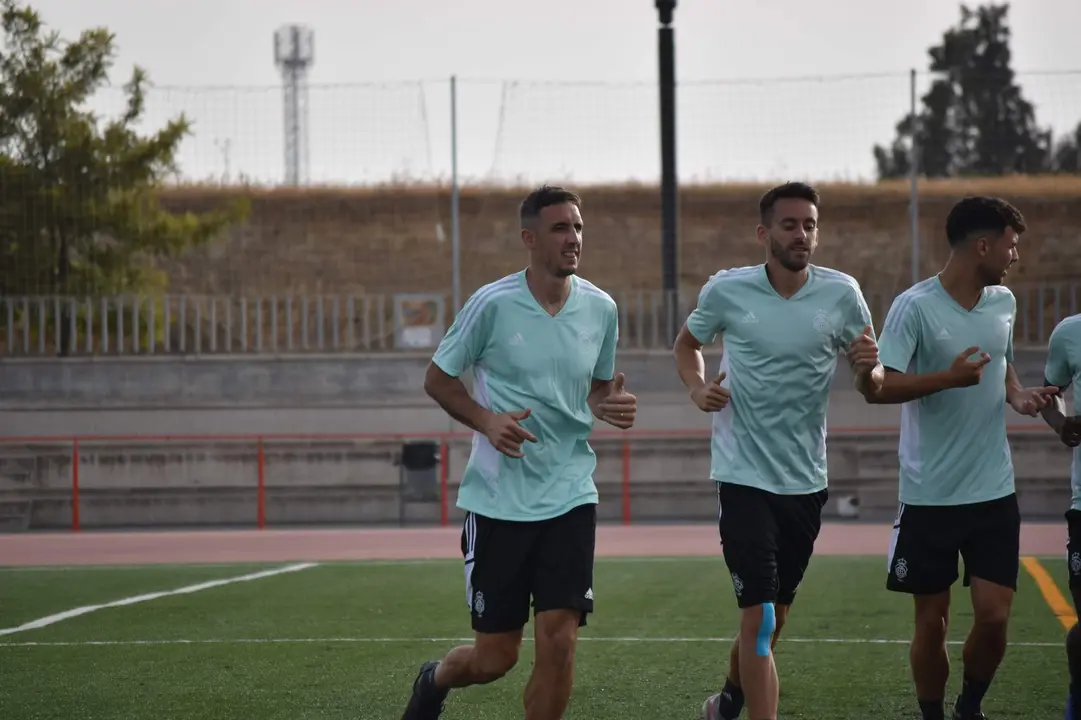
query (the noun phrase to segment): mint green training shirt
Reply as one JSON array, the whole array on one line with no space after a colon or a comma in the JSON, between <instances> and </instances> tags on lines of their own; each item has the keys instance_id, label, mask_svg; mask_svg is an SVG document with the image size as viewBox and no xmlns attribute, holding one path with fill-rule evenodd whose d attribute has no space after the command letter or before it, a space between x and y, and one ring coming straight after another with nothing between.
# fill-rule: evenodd
<instances>
[{"instance_id":1,"label":"mint green training shirt","mask_svg":"<svg viewBox=\"0 0 1081 720\"><path fill-rule=\"evenodd\" d=\"M992 357L984 367L980 382L974 386L944 390L903 404L898 455L900 463L899 500L911 505L960 505L994 500L1014 493L1015 478L1006 429L1006 398L1005 381L1008 363L1013 363L1013 331L1016 309L1015 297L1006 286L986 286L977 305L969 312L948 294L937 275L910 287L895 299L884 322L880 344L880 360L885 367L913 374L935 373L947 370L962 351L975 345Z\"/></svg>"},{"instance_id":2,"label":"mint green training shirt","mask_svg":"<svg viewBox=\"0 0 1081 720\"><path fill-rule=\"evenodd\" d=\"M610 296L586 280L572 275L570 294L561 310L553 317L536 300L528 288L524 270L479 288L467 301L439 345L432 361L450 376L457 377L470 367L474 375L474 401L495 413L531 409L531 415L519 423L538 438L536 443L522 442L523 459L500 454L482 433L474 433L472 447L459 488L457 506L485 517L516 521L537 521L561 515L579 505L599 502L593 478L597 458L587 440L595 420L586 401L594 379L613 380L618 336L617 306Z\"/></svg>"},{"instance_id":3,"label":"mint green training shirt","mask_svg":"<svg viewBox=\"0 0 1081 720\"><path fill-rule=\"evenodd\" d=\"M1045 369L1045 380L1064 392L1072 385L1075 412L1081 413L1081 313L1066 318L1056 326L1050 337ZM1073 449L1071 472L1072 509L1081 510L1081 447Z\"/></svg>"},{"instance_id":4,"label":"mint green training shirt","mask_svg":"<svg viewBox=\"0 0 1081 720\"><path fill-rule=\"evenodd\" d=\"M764 264L720 271L711 277L700 292L698 303L686 322L688 330L702 345L710 345L720 333L724 350L719 370L728 373L722 385L731 390L731 401L726 408L712 415L711 480L755 487L777 494L811 494L827 487L826 420L831 383L837 367L838 355L873 321L856 279L842 272L811 264L805 285L788 300L779 295L769 281ZM707 372L707 382L717 376Z\"/></svg>"}]
</instances>

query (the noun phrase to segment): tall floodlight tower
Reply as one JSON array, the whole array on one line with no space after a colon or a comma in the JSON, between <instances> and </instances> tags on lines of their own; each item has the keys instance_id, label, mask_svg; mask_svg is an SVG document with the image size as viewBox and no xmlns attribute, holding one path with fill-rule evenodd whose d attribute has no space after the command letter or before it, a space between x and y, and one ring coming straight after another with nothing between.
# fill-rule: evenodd
<instances>
[{"instance_id":1,"label":"tall floodlight tower","mask_svg":"<svg viewBox=\"0 0 1081 720\"><path fill-rule=\"evenodd\" d=\"M289 25L278 29L275 34L274 45L275 62L282 75L283 82L284 138L286 184L295 186L307 182L309 153L308 132L308 72L314 61L314 35L310 28L297 25Z\"/></svg>"}]
</instances>

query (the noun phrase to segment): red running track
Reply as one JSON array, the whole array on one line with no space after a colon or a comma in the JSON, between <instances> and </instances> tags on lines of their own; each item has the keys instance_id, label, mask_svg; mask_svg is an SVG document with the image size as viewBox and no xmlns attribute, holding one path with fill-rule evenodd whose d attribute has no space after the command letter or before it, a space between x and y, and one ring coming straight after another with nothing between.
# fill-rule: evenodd
<instances>
[{"instance_id":1,"label":"red running track","mask_svg":"<svg viewBox=\"0 0 1081 720\"><path fill-rule=\"evenodd\" d=\"M44 533L23 533L0 535L0 566L112 565L176 563L214 563L432 559L460 557L460 530L454 527L411 529L332 529L188 531ZM715 524L643 525L604 525L598 526L597 557L721 556ZM824 524L815 551L821 555L859 555L887 557L891 525L833 522ZM1021 536L1021 555L1054 556L1065 553L1066 524L1054 523L1025 523Z\"/></svg>"}]
</instances>

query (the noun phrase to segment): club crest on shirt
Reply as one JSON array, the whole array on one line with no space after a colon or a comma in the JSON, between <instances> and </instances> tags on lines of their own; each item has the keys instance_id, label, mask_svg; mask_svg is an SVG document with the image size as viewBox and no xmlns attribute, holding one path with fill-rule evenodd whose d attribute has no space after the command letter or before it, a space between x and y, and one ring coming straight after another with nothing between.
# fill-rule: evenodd
<instances>
[{"instance_id":1,"label":"club crest on shirt","mask_svg":"<svg viewBox=\"0 0 1081 720\"><path fill-rule=\"evenodd\" d=\"M815 311L812 323L814 328L820 333L827 336L834 336L840 317L838 312L831 313L822 308Z\"/></svg>"}]
</instances>

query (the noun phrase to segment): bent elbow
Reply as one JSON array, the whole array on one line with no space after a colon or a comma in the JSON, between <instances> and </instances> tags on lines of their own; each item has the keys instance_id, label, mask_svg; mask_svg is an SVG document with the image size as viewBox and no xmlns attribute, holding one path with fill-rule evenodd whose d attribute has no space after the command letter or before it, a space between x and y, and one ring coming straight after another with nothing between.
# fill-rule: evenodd
<instances>
[{"instance_id":1,"label":"bent elbow","mask_svg":"<svg viewBox=\"0 0 1081 720\"><path fill-rule=\"evenodd\" d=\"M436 368L434 363L429 365L424 378L423 387L425 393L434 400L438 400L437 396L441 382Z\"/></svg>"},{"instance_id":2,"label":"bent elbow","mask_svg":"<svg viewBox=\"0 0 1081 720\"><path fill-rule=\"evenodd\" d=\"M684 323L673 342L672 352L677 359L686 355L701 351L704 346L694 336Z\"/></svg>"},{"instance_id":3,"label":"bent elbow","mask_svg":"<svg viewBox=\"0 0 1081 720\"><path fill-rule=\"evenodd\" d=\"M671 351L673 356L678 359L684 352L686 347L686 343L684 337L684 332L682 331L677 334L672 343Z\"/></svg>"}]
</instances>

